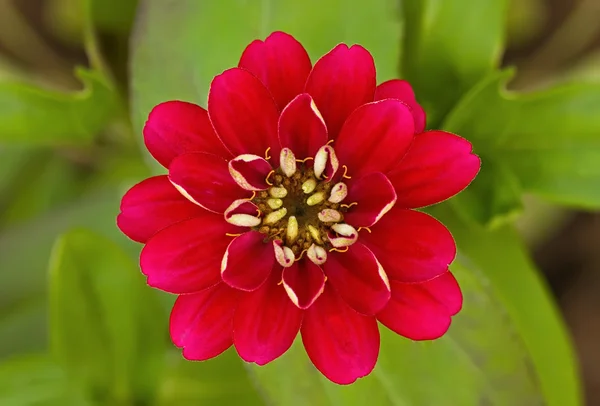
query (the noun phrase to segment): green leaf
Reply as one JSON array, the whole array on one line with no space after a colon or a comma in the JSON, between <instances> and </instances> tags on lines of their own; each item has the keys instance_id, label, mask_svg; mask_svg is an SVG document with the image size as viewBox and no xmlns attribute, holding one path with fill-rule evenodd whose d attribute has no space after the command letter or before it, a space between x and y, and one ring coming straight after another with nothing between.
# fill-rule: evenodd
<instances>
[{"instance_id":1,"label":"green leaf","mask_svg":"<svg viewBox=\"0 0 600 406\"><path fill-rule=\"evenodd\" d=\"M462 258L453 265L452 270L459 281L464 295L463 310L455 317L448 333L441 339L431 342L413 342L401 337L381 326L382 343L378 363L371 375L350 386L341 386L333 384L321 376L311 364L299 342L280 359L264 367L253 367L252 371L261 389L275 405L363 405L369 403L379 405L484 405L512 406L540 404L541 396L535 377L531 375L531 360L502 303L491 289L485 275L466 259Z\"/></svg>"},{"instance_id":2,"label":"green leaf","mask_svg":"<svg viewBox=\"0 0 600 406\"><path fill-rule=\"evenodd\" d=\"M89 402L79 394L73 392L68 386L64 371L46 355L30 355L25 357L19 357L0 363L0 403L4 406L89 406Z\"/></svg>"},{"instance_id":3,"label":"green leaf","mask_svg":"<svg viewBox=\"0 0 600 406\"><path fill-rule=\"evenodd\" d=\"M473 264L481 268L515 328L515 332L523 341L533 365L533 372L543 394L546 406L578 406L583 404L581 382L575 355L564 324L548 289L532 262L516 231L510 226L505 226L492 232L480 226L466 224L446 205L439 205L432 211L453 233L460 251L469 257Z\"/></svg>"},{"instance_id":4,"label":"green leaf","mask_svg":"<svg viewBox=\"0 0 600 406\"><path fill-rule=\"evenodd\" d=\"M500 190L512 190L515 195L519 194L515 189L533 193L558 203L586 208L600 208L600 148L600 116L596 113L600 102L600 83L573 83L527 94L515 94L504 89L511 76L511 71L493 74L475 88L453 111L444 124L445 129L460 134L473 142L475 151L482 156L482 170L470 193L477 193L486 213L484 222L489 222L519 208L520 202L512 196L513 204L508 200L502 205L492 195Z\"/></svg>"},{"instance_id":5,"label":"green leaf","mask_svg":"<svg viewBox=\"0 0 600 406\"><path fill-rule=\"evenodd\" d=\"M96 72L83 69L79 69L75 72L84 84L83 90L70 94L47 90L16 81L0 81L0 142L33 145L74 145L90 143L98 132L104 128L108 120L112 118L117 110L117 104L114 93L111 87L101 75Z\"/></svg>"},{"instance_id":6,"label":"green leaf","mask_svg":"<svg viewBox=\"0 0 600 406\"><path fill-rule=\"evenodd\" d=\"M338 43L359 43L371 51L376 61L379 79L384 80L397 76L397 68L399 57L400 18L395 2L388 0L361 1L357 0L309 0L301 2L293 0L274 0L256 1L226 0L217 2L189 0L180 0L176 6L162 0L141 0L132 42L132 118L137 132L141 134L142 127L151 109L157 104L168 100L179 99L205 104L208 90L212 78L226 69L236 66L243 50L253 39L266 37L271 31L282 30L294 35L306 48L314 61Z\"/></svg>"},{"instance_id":7,"label":"green leaf","mask_svg":"<svg viewBox=\"0 0 600 406\"><path fill-rule=\"evenodd\" d=\"M92 398L115 403L135 402L145 403L153 398L164 361L166 319L157 297L146 284L136 264L117 246L108 239L84 230L74 230L61 237L54 248L50 268L50 338L53 351L71 378L85 385Z\"/></svg>"},{"instance_id":8,"label":"green leaf","mask_svg":"<svg viewBox=\"0 0 600 406\"><path fill-rule=\"evenodd\" d=\"M419 101L427 111L429 128L437 128L443 118L462 95L498 65L502 54L507 6L507 0L488 0L484 1L462 0L403 0L405 22L404 49L402 64L403 77L411 82Z\"/></svg>"}]
</instances>

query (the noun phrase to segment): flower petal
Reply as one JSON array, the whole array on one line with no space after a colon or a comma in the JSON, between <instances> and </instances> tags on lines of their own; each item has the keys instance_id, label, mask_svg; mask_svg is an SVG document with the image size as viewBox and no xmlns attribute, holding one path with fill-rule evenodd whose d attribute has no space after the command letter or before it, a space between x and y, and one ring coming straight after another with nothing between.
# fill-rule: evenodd
<instances>
[{"instance_id":1,"label":"flower petal","mask_svg":"<svg viewBox=\"0 0 600 406\"><path fill-rule=\"evenodd\" d=\"M277 358L289 349L299 331L302 320L303 312L290 301L284 289L279 283L281 279L281 267L276 263L268 281L255 291L243 294L241 298L234 317L234 344L241 358L248 362L254 362L259 365L263 365Z\"/></svg>"},{"instance_id":2,"label":"flower petal","mask_svg":"<svg viewBox=\"0 0 600 406\"><path fill-rule=\"evenodd\" d=\"M248 154L243 154L229 161L228 165L229 173L234 180L242 189L254 191L264 190L268 189L270 185L267 183L266 179L272 168L268 161L259 156Z\"/></svg>"},{"instance_id":3,"label":"flower petal","mask_svg":"<svg viewBox=\"0 0 600 406\"><path fill-rule=\"evenodd\" d=\"M170 316L170 333L172 340L176 346L183 348L183 356L189 360L204 360L212 358L220 354L232 345L233 318L237 300L238 292L222 283L213 287L194 294L179 296L175 302Z\"/></svg>"},{"instance_id":4,"label":"flower petal","mask_svg":"<svg viewBox=\"0 0 600 406\"><path fill-rule=\"evenodd\" d=\"M374 253L390 279L410 283L427 281L440 275L445 272L448 266L454 259L456 255L456 247L453 237L445 226L434 218L424 213L411 210L405 210L394 207L383 219L371 228L372 233L361 233L360 238Z\"/></svg>"},{"instance_id":5,"label":"flower petal","mask_svg":"<svg viewBox=\"0 0 600 406\"><path fill-rule=\"evenodd\" d=\"M210 121L206 110L197 105L181 101L169 101L155 106L150 114L143 130L145 145L154 158L167 168L174 157L187 152L205 152L227 157L231 155L216 135Z\"/></svg>"},{"instance_id":6,"label":"flower petal","mask_svg":"<svg viewBox=\"0 0 600 406\"><path fill-rule=\"evenodd\" d=\"M414 92L409 82L402 80L394 79L385 82L377 86L375 93L375 101L391 98L398 99L408 105L411 109L415 125L415 132L419 133L423 132L426 124L426 114L424 110L416 100Z\"/></svg>"},{"instance_id":7,"label":"flower petal","mask_svg":"<svg viewBox=\"0 0 600 406\"><path fill-rule=\"evenodd\" d=\"M312 66L309 56L301 44L291 35L281 32L274 32L263 41L255 40L244 50L238 66L252 72L267 87L273 96L280 110L284 108L295 96L302 92Z\"/></svg>"},{"instance_id":8,"label":"flower petal","mask_svg":"<svg viewBox=\"0 0 600 406\"><path fill-rule=\"evenodd\" d=\"M449 271L432 280L422 283L410 284L392 281L392 298L386 307L376 316L384 325L398 334L413 340L430 340L438 338L445 334L451 324L451 315L456 314L462 305L462 296L459 286Z\"/></svg>"},{"instance_id":9,"label":"flower petal","mask_svg":"<svg viewBox=\"0 0 600 406\"><path fill-rule=\"evenodd\" d=\"M258 289L267 279L275 262L275 257L272 244L263 242L265 235L255 231L249 231L233 239L227 248L221 264L221 274L223 281L234 288L246 291L252 291Z\"/></svg>"},{"instance_id":10,"label":"flower petal","mask_svg":"<svg viewBox=\"0 0 600 406\"><path fill-rule=\"evenodd\" d=\"M335 139L348 116L357 108L363 104L373 101L376 84L376 74L374 62L370 53L364 48L358 45L348 46L344 44L340 44L318 60L308 78L305 89L313 98L327 125L330 139Z\"/></svg>"},{"instance_id":11,"label":"flower petal","mask_svg":"<svg viewBox=\"0 0 600 406\"><path fill-rule=\"evenodd\" d=\"M456 135L441 131L428 131L416 137L403 160L393 169L388 173L388 177L393 184L398 194L398 207L413 208L422 207L440 202L451 197L467 187L477 174L481 164L479 157L472 153L472 146L470 142Z\"/></svg>"},{"instance_id":12,"label":"flower petal","mask_svg":"<svg viewBox=\"0 0 600 406\"><path fill-rule=\"evenodd\" d=\"M307 92L299 95L288 104L282 112L279 119L278 130L281 147L289 147L297 158L302 159L314 156L319 148L327 143L328 137L327 128L324 121L313 100Z\"/></svg>"},{"instance_id":13,"label":"flower petal","mask_svg":"<svg viewBox=\"0 0 600 406\"><path fill-rule=\"evenodd\" d=\"M272 156L279 158L279 144L277 134L277 125L279 112L271 95L267 89L256 77L246 70L238 68L232 68L215 77L211 84L208 99L208 110L210 119L217 134L223 143L234 156L247 153L262 156L270 146Z\"/></svg>"},{"instance_id":14,"label":"flower petal","mask_svg":"<svg viewBox=\"0 0 600 406\"><path fill-rule=\"evenodd\" d=\"M313 305L305 313L301 329L302 340L309 357L318 370L333 382L340 384L350 384L358 378L368 375L373 369L378 357L380 342L378 326L375 318L357 313L340 298L331 287L326 287L325 291Z\"/></svg>"},{"instance_id":15,"label":"flower petal","mask_svg":"<svg viewBox=\"0 0 600 406\"><path fill-rule=\"evenodd\" d=\"M403 103L394 99L387 99L382 101L365 104L354 111L346 121L335 143L335 150L340 161L348 166L350 176L357 177L374 172L381 172L385 173L396 166L405 155L414 137L414 123L409 108Z\"/></svg>"},{"instance_id":16,"label":"flower petal","mask_svg":"<svg viewBox=\"0 0 600 406\"><path fill-rule=\"evenodd\" d=\"M183 197L169 181L167 175L162 175L149 178L133 186L124 196L121 202L120 213L117 218L117 224L121 231L134 241L144 243L157 232L171 225L184 220L203 215L205 210L197 205L192 203Z\"/></svg>"},{"instance_id":17,"label":"flower petal","mask_svg":"<svg viewBox=\"0 0 600 406\"><path fill-rule=\"evenodd\" d=\"M232 238L225 235L230 232L239 232L240 228L227 224L220 215L204 211L203 215L192 219L177 223L159 232L149 240L141 252L140 263L142 271L148 278L147 283L151 286L172 293L180 294L198 292L220 282L220 262L227 247Z\"/></svg>"},{"instance_id":18,"label":"flower petal","mask_svg":"<svg viewBox=\"0 0 600 406\"><path fill-rule=\"evenodd\" d=\"M359 242L349 247L347 252L330 252L327 261L322 265L328 280L348 305L361 314L374 315L384 307L390 298L390 288L388 279L383 268L379 263L373 253L364 245Z\"/></svg>"},{"instance_id":19,"label":"flower petal","mask_svg":"<svg viewBox=\"0 0 600 406\"><path fill-rule=\"evenodd\" d=\"M241 189L231 176L228 169L227 161L215 155L203 153L191 153L181 155L172 161L169 170L169 179L183 195L193 202L206 209L216 213L223 213L234 200L250 196L249 192Z\"/></svg>"},{"instance_id":20,"label":"flower petal","mask_svg":"<svg viewBox=\"0 0 600 406\"><path fill-rule=\"evenodd\" d=\"M283 285L290 299L295 305L301 309L305 309L311 306L314 302L322 293L324 289L326 279L324 274L320 267L308 260L301 260L296 262L290 267L284 268L283 273Z\"/></svg>"},{"instance_id":21,"label":"flower petal","mask_svg":"<svg viewBox=\"0 0 600 406\"><path fill-rule=\"evenodd\" d=\"M349 183L348 201L359 203L351 207L350 211L344 214L345 221L355 227L370 227L379 221L394 205L396 201L396 193L393 186L384 174L377 171Z\"/></svg>"}]
</instances>

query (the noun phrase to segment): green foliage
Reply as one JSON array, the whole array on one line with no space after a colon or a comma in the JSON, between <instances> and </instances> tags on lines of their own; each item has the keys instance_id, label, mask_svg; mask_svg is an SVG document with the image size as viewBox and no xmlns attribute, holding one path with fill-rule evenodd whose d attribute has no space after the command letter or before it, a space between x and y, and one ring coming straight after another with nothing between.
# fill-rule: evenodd
<instances>
[{"instance_id":1,"label":"green foliage","mask_svg":"<svg viewBox=\"0 0 600 406\"><path fill-rule=\"evenodd\" d=\"M95 135L106 126L108 120L114 117L117 107L114 94L110 86L103 77L96 72L83 69L78 69L76 73L84 85L84 90L70 94L46 90L30 85L13 81L6 81L0 82L0 142L31 145L35 146L44 145L78 145L90 143Z\"/></svg>"},{"instance_id":2,"label":"green foliage","mask_svg":"<svg viewBox=\"0 0 600 406\"><path fill-rule=\"evenodd\" d=\"M123 403L137 400L143 403L153 398L164 360L165 338L162 330L156 328L158 323L166 324L166 318L154 293L146 285L135 263L117 246L109 240L87 231L76 230L68 233L59 239L53 251L50 269L50 339L53 352L71 379L84 385L91 398L107 402Z\"/></svg>"},{"instance_id":3,"label":"green foliage","mask_svg":"<svg viewBox=\"0 0 600 406\"><path fill-rule=\"evenodd\" d=\"M443 118L464 93L498 65L502 55L507 5L508 0L488 0L484 1L462 0L418 0L402 0L405 26L404 45L404 52L402 60L402 76L410 82L414 88L417 98L426 110L430 127L437 128Z\"/></svg>"},{"instance_id":4,"label":"green foliage","mask_svg":"<svg viewBox=\"0 0 600 406\"><path fill-rule=\"evenodd\" d=\"M600 117L597 112L600 104L600 83L575 83L562 85L546 90L525 94L516 94L505 90L506 81L512 76L510 72L492 74L470 92L452 112L445 122L444 128L462 135L472 141L475 149L483 161L481 173L470 188L455 201L463 213L485 224L497 222L520 208L522 192L532 192L557 203L592 209L600 208L600 141Z\"/></svg>"}]
</instances>

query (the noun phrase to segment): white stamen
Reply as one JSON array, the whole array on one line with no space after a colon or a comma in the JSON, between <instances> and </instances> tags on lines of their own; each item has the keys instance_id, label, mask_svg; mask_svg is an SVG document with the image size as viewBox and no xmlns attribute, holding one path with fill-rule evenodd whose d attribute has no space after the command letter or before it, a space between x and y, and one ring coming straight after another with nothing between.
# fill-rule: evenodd
<instances>
[{"instance_id":1,"label":"white stamen","mask_svg":"<svg viewBox=\"0 0 600 406\"><path fill-rule=\"evenodd\" d=\"M287 229L286 236L287 234L287 242L290 244L294 242L297 239L299 230L298 231L299 226L297 220L295 216L290 216L288 220Z\"/></svg>"},{"instance_id":2,"label":"white stamen","mask_svg":"<svg viewBox=\"0 0 600 406\"><path fill-rule=\"evenodd\" d=\"M288 247L283 245L282 241L278 240L274 240L273 245L275 257L279 264L284 267L289 267L293 265L295 258L293 251Z\"/></svg>"},{"instance_id":3,"label":"white stamen","mask_svg":"<svg viewBox=\"0 0 600 406\"><path fill-rule=\"evenodd\" d=\"M271 209L275 209L274 210L279 208L282 207L283 203L284 202L280 199L279 199L272 198L267 200L267 203Z\"/></svg>"},{"instance_id":4,"label":"white stamen","mask_svg":"<svg viewBox=\"0 0 600 406\"><path fill-rule=\"evenodd\" d=\"M326 262L327 258L327 251L322 247L314 244L313 243L307 251L307 256L311 261L317 265L321 265Z\"/></svg>"},{"instance_id":5,"label":"white stamen","mask_svg":"<svg viewBox=\"0 0 600 406\"><path fill-rule=\"evenodd\" d=\"M292 151L288 148L282 148L280 155L280 166L282 170L287 177L291 177L296 171L296 160L295 156Z\"/></svg>"},{"instance_id":6,"label":"white stamen","mask_svg":"<svg viewBox=\"0 0 600 406\"><path fill-rule=\"evenodd\" d=\"M285 217L287 213L287 209L284 207L280 209L270 213L266 216L265 216L263 220L263 224L274 224Z\"/></svg>"},{"instance_id":7,"label":"white stamen","mask_svg":"<svg viewBox=\"0 0 600 406\"><path fill-rule=\"evenodd\" d=\"M324 209L318 213L318 217L320 221L325 222L338 222L342 220L342 215L339 211L332 209Z\"/></svg>"},{"instance_id":8,"label":"white stamen","mask_svg":"<svg viewBox=\"0 0 600 406\"><path fill-rule=\"evenodd\" d=\"M338 248L350 246L356 242L358 238L358 233L355 228L345 223L338 223L331 226L331 229L336 232L339 236L328 236L331 243L335 248Z\"/></svg>"},{"instance_id":9,"label":"white stamen","mask_svg":"<svg viewBox=\"0 0 600 406\"><path fill-rule=\"evenodd\" d=\"M325 200L325 196L323 192L317 192L309 197L306 201L307 206L314 206L324 201Z\"/></svg>"},{"instance_id":10,"label":"white stamen","mask_svg":"<svg viewBox=\"0 0 600 406\"><path fill-rule=\"evenodd\" d=\"M318 243L321 244L323 243L320 233L318 229L311 225L308 225L308 230L313 239Z\"/></svg>"},{"instance_id":11,"label":"white stamen","mask_svg":"<svg viewBox=\"0 0 600 406\"><path fill-rule=\"evenodd\" d=\"M307 180L302 184L302 189L305 194L309 194L313 192L315 189L317 185L317 181L315 179L311 178Z\"/></svg>"},{"instance_id":12,"label":"white stamen","mask_svg":"<svg viewBox=\"0 0 600 406\"><path fill-rule=\"evenodd\" d=\"M330 169L332 173L325 174L326 178L330 179L334 176L337 171L339 167L339 161L337 157L333 148L329 145L323 145L318 151L315 156L314 161L314 172L316 177L319 178L323 175L326 169Z\"/></svg>"},{"instance_id":13,"label":"white stamen","mask_svg":"<svg viewBox=\"0 0 600 406\"><path fill-rule=\"evenodd\" d=\"M340 182L333 186L331 190L330 195L328 201L332 203L339 203L341 202L346 198L348 193L348 189L346 184L342 182Z\"/></svg>"},{"instance_id":14,"label":"white stamen","mask_svg":"<svg viewBox=\"0 0 600 406\"><path fill-rule=\"evenodd\" d=\"M272 197L277 198L282 198L286 196L287 196L287 190L283 187L271 187L269 191L269 193Z\"/></svg>"}]
</instances>

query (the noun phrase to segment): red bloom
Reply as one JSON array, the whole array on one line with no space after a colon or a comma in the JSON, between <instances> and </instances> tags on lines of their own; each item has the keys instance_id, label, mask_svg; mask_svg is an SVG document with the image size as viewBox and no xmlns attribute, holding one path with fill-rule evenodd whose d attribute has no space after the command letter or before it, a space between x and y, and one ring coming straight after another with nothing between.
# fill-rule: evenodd
<instances>
[{"instance_id":1,"label":"red bloom","mask_svg":"<svg viewBox=\"0 0 600 406\"><path fill-rule=\"evenodd\" d=\"M255 41L245 49L238 68L229 69L212 80L207 109L177 100L160 104L152 110L144 130L146 145L154 157L169 170L169 174L147 179L133 187L123 198L117 224L128 237L146 244L141 255L141 267L151 286L179 295L171 315L171 337L187 359L204 360L218 355L233 344L243 359L263 366L286 352L300 331L308 355L316 367L331 380L344 385L372 372L379 352L378 321L397 333L414 340L434 339L444 334L462 304L461 292L448 267L455 257L455 244L449 231L433 217L413 209L440 202L463 190L477 174L481 163L467 140L443 131L424 131L425 116L407 81L393 80L376 86L375 65L369 52L360 46L339 45L312 65L306 51L292 36L276 31L264 41Z\"/></svg>"}]
</instances>

